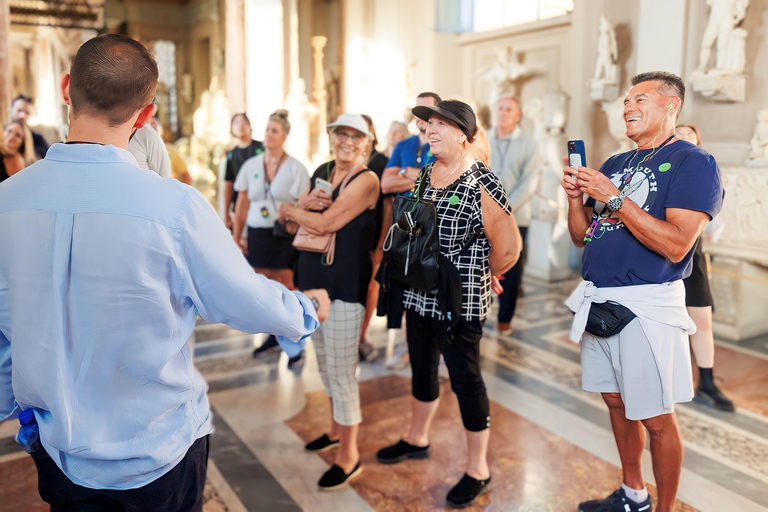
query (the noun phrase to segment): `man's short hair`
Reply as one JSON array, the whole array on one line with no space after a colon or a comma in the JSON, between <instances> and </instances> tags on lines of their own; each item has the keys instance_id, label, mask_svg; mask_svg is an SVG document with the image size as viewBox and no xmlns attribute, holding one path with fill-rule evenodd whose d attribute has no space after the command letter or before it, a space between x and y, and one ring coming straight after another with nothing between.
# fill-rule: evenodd
<instances>
[{"instance_id":1,"label":"man's short hair","mask_svg":"<svg viewBox=\"0 0 768 512\"><path fill-rule=\"evenodd\" d=\"M422 92L417 96L417 100L419 98L433 98L437 104L441 103L442 101L441 97L436 93L430 92Z\"/></svg>"},{"instance_id":2,"label":"man's short hair","mask_svg":"<svg viewBox=\"0 0 768 512\"><path fill-rule=\"evenodd\" d=\"M505 93L500 96L497 100L497 104L501 102L503 100L511 100L515 102L520 110L522 110L521 102L517 96L511 93Z\"/></svg>"},{"instance_id":3,"label":"man's short hair","mask_svg":"<svg viewBox=\"0 0 768 512\"><path fill-rule=\"evenodd\" d=\"M23 101L27 102L31 104L35 104L33 98L21 94L17 96L12 100L11 105L15 104L18 101Z\"/></svg>"},{"instance_id":4,"label":"man's short hair","mask_svg":"<svg viewBox=\"0 0 768 512\"><path fill-rule=\"evenodd\" d=\"M680 98L680 105L677 113L681 112L685 97L685 86L683 80L679 77L671 73L660 71L656 71L637 74L631 81L633 86L648 81L660 81L660 86L656 89L662 96L675 96Z\"/></svg>"},{"instance_id":5,"label":"man's short hair","mask_svg":"<svg viewBox=\"0 0 768 512\"><path fill-rule=\"evenodd\" d=\"M80 47L72 63L70 73L70 95L74 117L82 113L106 119L111 127L124 124L139 110L152 103L155 93L159 74L156 62L147 49L138 42L126 36L115 34L103 34L87 41Z\"/></svg>"}]
</instances>

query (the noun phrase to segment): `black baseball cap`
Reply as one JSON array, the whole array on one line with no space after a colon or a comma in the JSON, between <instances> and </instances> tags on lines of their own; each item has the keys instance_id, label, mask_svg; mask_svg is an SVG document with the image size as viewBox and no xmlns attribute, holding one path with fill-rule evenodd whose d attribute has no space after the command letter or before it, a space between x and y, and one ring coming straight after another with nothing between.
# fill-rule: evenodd
<instances>
[{"instance_id":1,"label":"black baseball cap","mask_svg":"<svg viewBox=\"0 0 768 512\"><path fill-rule=\"evenodd\" d=\"M472 108L466 103L456 100L445 100L434 106L417 106L412 109L412 113L421 120L428 121L433 113L437 114L456 123L469 140L472 138L476 129L476 117Z\"/></svg>"}]
</instances>

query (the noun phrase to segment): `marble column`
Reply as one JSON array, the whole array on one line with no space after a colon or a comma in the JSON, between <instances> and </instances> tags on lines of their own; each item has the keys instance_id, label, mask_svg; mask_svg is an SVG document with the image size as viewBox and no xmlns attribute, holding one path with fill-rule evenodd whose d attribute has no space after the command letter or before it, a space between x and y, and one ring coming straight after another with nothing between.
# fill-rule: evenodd
<instances>
[{"instance_id":1,"label":"marble column","mask_svg":"<svg viewBox=\"0 0 768 512\"><path fill-rule=\"evenodd\" d=\"M321 159L330 154L329 140L326 134L327 118L327 95L325 83L325 74L323 65L324 49L328 39L324 36L315 36L311 38L311 44L313 48L314 74L312 96L316 104L318 111L316 122L318 130L317 153L317 159Z\"/></svg>"},{"instance_id":2,"label":"marble column","mask_svg":"<svg viewBox=\"0 0 768 512\"><path fill-rule=\"evenodd\" d=\"M13 84L12 79L10 47L10 13L9 2L0 2L0 119L4 125L8 119L8 115L12 93Z\"/></svg>"},{"instance_id":3,"label":"marble column","mask_svg":"<svg viewBox=\"0 0 768 512\"><path fill-rule=\"evenodd\" d=\"M226 88L230 113L245 111L246 103L246 71L245 48L245 5L244 0L225 0L225 62Z\"/></svg>"}]
</instances>

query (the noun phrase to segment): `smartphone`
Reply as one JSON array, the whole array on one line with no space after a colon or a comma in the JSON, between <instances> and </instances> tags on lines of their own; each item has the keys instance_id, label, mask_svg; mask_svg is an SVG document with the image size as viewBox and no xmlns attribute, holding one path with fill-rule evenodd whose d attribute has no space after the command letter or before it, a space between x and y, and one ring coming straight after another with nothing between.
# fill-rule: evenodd
<instances>
[{"instance_id":1,"label":"smartphone","mask_svg":"<svg viewBox=\"0 0 768 512\"><path fill-rule=\"evenodd\" d=\"M329 196L333 195L332 194L333 188L331 183L319 177L315 178L315 188L323 191Z\"/></svg>"},{"instance_id":2,"label":"smartphone","mask_svg":"<svg viewBox=\"0 0 768 512\"><path fill-rule=\"evenodd\" d=\"M583 140L568 140L568 154L569 166L575 169L581 166L586 166L585 149ZM576 182L576 176L571 175L572 180Z\"/></svg>"}]
</instances>

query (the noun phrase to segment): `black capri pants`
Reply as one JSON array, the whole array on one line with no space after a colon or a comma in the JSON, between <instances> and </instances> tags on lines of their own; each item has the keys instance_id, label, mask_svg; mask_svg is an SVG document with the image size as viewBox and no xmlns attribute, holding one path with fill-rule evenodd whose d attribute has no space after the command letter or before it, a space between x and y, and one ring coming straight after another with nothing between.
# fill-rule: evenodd
<instances>
[{"instance_id":1,"label":"black capri pants","mask_svg":"<svg viewBox=\"0 0 768 512\"><path fill-rule=\"evenodd\" d=\"M443 354L450 378L452 390L457 396L464 426L468 431L479 432L490 427L490 412L488 396L481 374L479 343L482 337L483 321L461 321L449 328L449 322L422 316L412 310L406 310L406 329L410 360L412 368L412 395L421 402L431 402L439 398L438 367L441 353Z\"/></svg>"}]
</instances>

